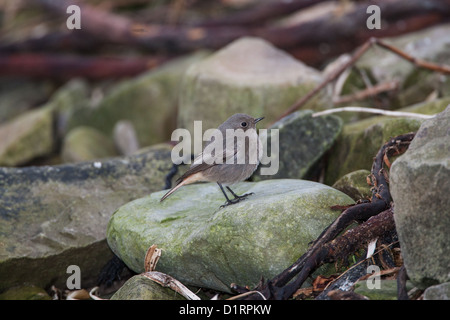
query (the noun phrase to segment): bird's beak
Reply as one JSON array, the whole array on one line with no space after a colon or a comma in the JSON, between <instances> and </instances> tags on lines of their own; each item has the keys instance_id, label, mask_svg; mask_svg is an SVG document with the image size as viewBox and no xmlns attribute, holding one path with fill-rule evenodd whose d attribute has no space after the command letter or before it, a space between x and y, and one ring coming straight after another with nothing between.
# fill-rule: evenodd
<instances>
[{"instance_id":1,"label":"bird's beak","mask_svg":"<svg viewBox=\"0 0 450 320\"><path fill-rule=\"evenodd\" d=\"M256 118L254 121L255 124L260 121L264 119L264 117L259 117L261 118Z\"/></svg>"}]
</instances>

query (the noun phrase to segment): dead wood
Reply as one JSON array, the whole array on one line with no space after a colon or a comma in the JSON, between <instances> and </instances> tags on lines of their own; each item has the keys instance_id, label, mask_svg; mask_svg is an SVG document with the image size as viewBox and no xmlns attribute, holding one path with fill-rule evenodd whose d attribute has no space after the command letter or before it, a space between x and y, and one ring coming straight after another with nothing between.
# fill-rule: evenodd
<instances>
[{"instance_id":1,"label":"dead wood","mask_svg":"<svg viewBox=\"0 0 450 320\"><path fill-rule=\"evenodd\" d=\"M328 293L328 297L332 300L369 300L368 298L362 295L356 293L352 291L345 291L337 290L333 290Z\"/></svg>"},{"instance_id":2,"label":"dead wood","mask_svg":"<svg viewBox=\"0 0 450 320\"><path fill-rule=\"evenodd\" d=\"M281 17L316 4L327 1L337 1L335 0L295 0L291 1L270 1L255 5L241 11L235 12L220 18L204 20L195 24L195 26L202 27L233 26L239 25L244 26L260 25L275 18Z\"/></svg>"},{"instance_id":3,"label":"dead wood","mask_svg":"<svg viewBox=\"0 0 450 320\"><path fill-rule=\"evenodd\" d=\"M2 43L0 49L3 70L1 74L37 77L67 78L78 76L94 79L113 77L131 76L149 68L145 58L137 58L133 61L117 60L116 68L101 58L79 58L78 62L61 56L51 57L56 52L98 53L105 45L110 47L119 46L172 57L187 52L199 49L218 49L238 38L245 36L256 36L267 40L276 46L287 51L308 64L317 65L328 59L344 52L348 52L373 36L391 36L409 32L446 21L450 13L450 0L430 0L425 3L420 0L362 1L336 12L328 12L311 20L299 22L288 26L270 24L271 19L311 5L315 1L303 0L288 2L271 2L242 11L240 15L229 16L201 22L197 25L139 24L124 16L74 0L39 0L35 2L54 13L63 22L67 17L66 9L69 5L76 4L80 6L82 14L82 30L54 31L36 39L27 39L14 43ZM449 72L450 68L446 66L439 66L415 58L379 40L373 38L358 49L348 67L374 43L414 63L418 66L441 72ZM367 16L366 9L369 4L378 4L383 14L383 23L389 24L389 28L384 27L380 30L370 30L365 27ZM291 106L280 118L298 109L341 73L337 72L326 79L322 84ZM24 53L48 53L48 57L42 56L33 58L22 56L13 59L7 55ZM326 44L329 49L326 54L319 50L321 44ZM369 90L361 95L375 93Z\"/></svg>"},{"instance_id":4,"label":"dead wood","mask_svg":"<svg viewBox=\"0 0 450 320\"><path fill-rule=\"evenodd\" d=\"M450 66L445 65L441 65L430 62L425 61L421 59L416 58L397 48L380 39L377 39L376 42L377 45L388 50L406 60L414 64L418 67L442 73L450 74Z\"/></svg>"},{"instance_id":5,"label":"dead wood","mask_svg":"<svg viewBox=\"0 0 450 320\"><path fill-rule=\"evenodd\" d=\"M369 179L372 186L372 197L370 202L357 204L346 209L342 213L313 243L305 254L300 257L295 263L267 282L263 282L255 289L268 299L287 299L295 293L309 276L313 272L321 265L342 259L346 256L367 245L370 241L395 230L391 201L392 201L388 185L388 177L384 167L386 157L398 155L405 151L414 137L414 132L395 137L384 144L375 157ZM359 226L349 230L339 237L337 236L354 221L361 222ZM235 285L231 288L240 292L245 292L246 288ZM249 295L246 299L258 299L258 295Z\"/></svg>"},{"instance_id":6,"label":"dead wood","mask_svg":"<svg viewBox=\"0 0 450 320\"><path fill-rule=\"evenodd\" d=\"M406 271L406 269L404 265L403 264L398 273L397 280L397 296L398 300L409 300L408 292L406 288L406 282L408 278Z\"/></svg>"},{"instance_id":7,"label":"dead wood","mask_svg":"<svg viewBox=\"0 0 450 320\"><path fill-rule=\"evenodd\" d=\"M399 80L393 80L378 84L374 86L368 87L368 88L349 95L341 96L338 98L333 100L333 104L340 104L347 103L355 101L363 100L369 97L375 96L383 92L397 90L399 87Z\"/></svg>"},{"instance_id":8,"label":"dead wood","mask_svg":"<svg viewBox=\"0 0 450 320\"><path fill-rule=\"evenodd\" d=\"M300 98L289 107L285 112L281 114L275 122L298 110L330 83L335 80L346 70L357 62L362 56L366 52L374 45L378 45L383 48L409 61L418 67L447 74L450 74L450 66L446 65L441 65L419 59L412 56L380 39L372 37L362 45L353 53L352 57L333 72L328 75L325 79L306 95ZM359 93L364 97L368 93Z\"/></svg>"},{"instance_id":9,"label":"dead wood","mask_svg":"<svg viewBox=\"0 0 450 320\"><path fill-rule=\"evenodd\" d=\"M44 0L38 0L39 3L62 17L66 17L66 8L72 4L80 5L83 18L83 31L97 38L100 44L105 42L131 46L145 51L178 54L204 48L218 49L238 38L244 36L256 36L267 40L276 46L287 51L308 64L316 64L344 52L348 52L372 37L382 37L398 35L417 30L446 21L450 13L450 0L400 0L359 2L342 12L333 12L309 21L303 21L291 26L263 26L223 25L211 27L206 26L138 24L125 17L74 1L62 0L58 1ZM377 4L383 13L383 22L390 26L375 30L370 30L365 26L368 15L366 11L369 4ZM326 43L329 48L329 52L323 52L319 50L320 43ZM210 20L206 25L212 25Z\"/></svg>"},{"instance_id":10,"label":"dead wood","mask_svg":"<svg viewBox=\"0 0 450 320\"><path fill-rule=\"evenodd\" d=\"M19 41L0 44L0 54L7 54L29 52L37 53L62 52L71 52L75 51L78 53L93 53L97 51L99 43L97 39L89 34L78 29L77 32L67 31L58 31L50 32L39 37L30 38Z\"/></svg>"},{"instance_id":11,"label":"dead wood","mask_svg":"<svg viewBox=\"0 0 450 320\"><path fill-rule=\"evenodd\" d=\"M367 268L370 262L366 259L362 259L353 265L348 269L327 285L324 289L319 295L314 298L317 300L327 300L332 299L328 294L332 291L338 290L341 291L346 291L342 289L347 288L358 281L362 277L367 274Z\"/></svg>"},{"instance_id":12,"label":"dead wood","mask_svg":"<svg viewBox=\"0 0 450 320\"><path fill-rule=\"evenodd\" d=\"M183 296L189 300L202 300L198 296L176 279L168 275L161 272L155 271L150 271L141 273L141 275L159 284L164 287L168 287Z\"/></svg>"},{"instance_id":13,"label":"dead wood","mask_svg":"<svg viewBox=\"0 0 450 320\"><path fill-rule=\"evenodd\" d=\"M113 78L131 77L153 68L163 63L167 59L154 57L142 58L113 58L91 57L75 56L51 54L41 54L25 53L19 54L0 55L0 76L24 76L38 78L50 78L63 80L67 80L76 77L82 77L88 79L95 80Z\"/></svg>"},{"instance_id":14,"label":"dead wood","mask_svg":"<svg viewBox=\"0 0 450 320\"><path fill-rule=\"evenodd\" d=\"M366 247L368 243L372 240L382 236L386 233L395 229L392 209L391 208L380 213L358 226L348 231L341 236L323 245L316 248L304 263L300 271L294 281L290 282L279 289L269 292L272 298L284 300L289 298L304 282L309 276L313 272L324 263L328 263L343 259L348 255L362 248ZM267 297L264 289L262 293ZM286 281L284 278L282 282Z\"/></svg>"}]
</instances>

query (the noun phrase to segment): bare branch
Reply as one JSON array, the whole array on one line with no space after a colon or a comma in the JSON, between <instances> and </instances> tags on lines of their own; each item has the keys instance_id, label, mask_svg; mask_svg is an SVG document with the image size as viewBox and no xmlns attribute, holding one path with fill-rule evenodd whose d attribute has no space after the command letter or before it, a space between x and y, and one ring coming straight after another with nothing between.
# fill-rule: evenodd
<instances>
[{"instance_id":1,"label":"bare branch","mask_svg":"<svg viewBox=\"0 0 450 320\"><path fill-rule=\"evenodd\" d=\"M434 115L429 115L414 113L397 111L393 111L380 109L370 108L355 106L348 106L346 107L336 108L330 109L323 111L317 112L312 115L312 117L316 117L340 112L361 112L379 114L388 116L403 117L415 118L422 119L429 119L434 117Z\"/></svg>"}]
</instances>

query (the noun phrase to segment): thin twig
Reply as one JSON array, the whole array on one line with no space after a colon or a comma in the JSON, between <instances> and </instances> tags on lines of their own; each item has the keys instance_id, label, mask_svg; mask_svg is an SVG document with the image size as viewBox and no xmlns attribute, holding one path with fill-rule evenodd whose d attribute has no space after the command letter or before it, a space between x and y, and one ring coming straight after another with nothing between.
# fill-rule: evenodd
<instances>
[{"instance_id":1,"label":"thin twig","mask_svg":"<svg viewBox=\"0 0 450 320\"><path fill-rule=\"evenodd\" d=\"M369 273L363 276L354 283L354 285L359 284L357 283L362 282L369 279L369 278L380 277L388 275L397 274L399 271L401 267L393 267L393 268L382 270L373 273Z\"/></svg>"},{"instance_id":2,"label":"thin twig","mask_svg":"<svg viewBox=\"0 0 450 320\"><path fill-rule=\"evenodd\" d=\"M109 299L104 299L99 297L98 291L99 287L97 286L93 288L92 288L90 292L89 293L89 297L90 295L91 299L96 300L107 300Z\"/></svg>"},{"instance_id":3,"label":"thin twig","mask_svg":"<svg viewBox=\"0 0 450 320\"><path fill-rule=\"evenodd\" d=\"M368 97L374 96L378 94L383 92L395 90L399 88L399 81L393 80L395 81L390 81L381 83L374 86L369 87L363 90L356 92L356 93L338 97L332 100L334 104L341 104L350 102L355 101L362 100Z\"/></svg>"},{"instance_id":4,"label":"thin twig","mask_svg":"<svg viewBox=\"0 0 450 320\"><path fill-rule=\"evenodd\" d=\"M259 294L263 300L267 300L267 298L260 292L256 290L252 290L254 291L250 291L231 297L226 300L236 300L247 296L253 294Z\"/></svg>"},{"instance_id":5,"label":"thin twig","mask_svg":"<svg viewBox=\"0 0 450 320\"><path fill-rule=\"evenodd\" d=\"M278 118L275 122L283 118L288 115L297 110L314 96L327 85L341 75L341 73L354 64L372 45L372 39L366 42L360 47L356 51L351 58L347 62L343 64L333 72L326 77L322 83L321 83L306 95L299 99L286 111Z\"/></svg>"},{"instance_id":6,"label":"thin twig","mask_svg":"<svg viewBox=\"0 0 450 320\"><path fill-rule=\"evenodd\" d=\"M430 62L414 57L399 49L389 44L382 40L374 37L372 41L381 47L386 49L406 60L414 64L419 67L427 69L438 72L450 74L450 66L445 65L441 65Z\"/></svg>"},{"instance_id":7,"label":"thin twig","mask_svg":"<svg viewBox=\"0 0 450 320\"><path fill-rule=\"evenodd\" d=\"M384 247L376 251L371 257L367 258L364 259L356 263L346 270L335 279L327 284L323 291L327 290L329 286L330 286L353 269L359 265L367 261L377 254L378 254L384 250L388 249L386 248L397 244L398 244L399 241L395 241L387 245L387 247Z\"/></svg>"},{"instance_id":8,"label":"thin twig","mask_svg":"<svg viewBox=\"0 0 450 320\"><path fill-rule=\"evenodd\" d=\"M293 264L269 281L260 283L256 289L269 299L288 299L320 265L341 259L369 241L379 237L395 229L395 224L393 219L392 198L389 190L387 177L384 166L386 157L394 156L405 152L415 135L413 132L392 138L381 147L374 159L370 176L370 184L373 185L371 202L357 204L348 208L328 227L318 237L304 254ZM338 235L354 221L363 223L340 236ZM244 299L259 298L254 294Z\"/></svg>"},{"instance_id":9,"label":"thin twig","mask_svg":"<svg viewBox=\"0 0 450 320\"><path fill-rule=\"evenodd\" d=\"M375 44L395 54L419 67L438 72L450 74L450 66L444 65L440 65L422 60L411 56L403 51L377 38L372 37L356 50L350 60L345 63L328 76L316 87L306 95L299 99L286 110L275 122L296 111L312 98L326 86L342 74L346 69L355 64L368 49Z\"/></svg>"},{"instance_id":10,"label":"thin twig","mask_svg":"<svg viewBox=\"0 0 450 320\"><path fill-rule=\"evenodd\" d=\"M346 106L348 107L335 108L322 111L314 113L311 117L315 117L341 112L362 112L378 114L386 115L387 116L406 117L422 119L429 119L434 117L434 115L429 115L414 113L397 111L393 111L380 109L370 108L355 106Z\"/></svg>"},{"instance_id":11,"label":"thin twig","mask_svg":"<svg viewBox=\"0 0 450 320\"><path fill-rule=\"evenodd\" d=\"M367 244L367 242L388 232L394 229L395 231L395 226L393 218L393 209L389 208L363 223L329 242L315 248L313 253L307 260L295 279L287 284L280 290L274 292L275 298L282 299L288 299L302 285L309 275L313 272L322 264L336 261L346 255L350 252L354 252Z\"/></svg>"},{"instance_id":12,"label":"thin twig","mask_svg":"<svg viewBox=\"0 0 450 320\"><path fill-rule=\"evenodd\" d=\"M182 295L187 299L192 300L202 300L185 286L181 282L170 276L166 274L160 272L154 271L149 272L145 272L140 274L146 277L151 280L163 286L164 287L168 287Z\"/></svg>"}]
</instances>

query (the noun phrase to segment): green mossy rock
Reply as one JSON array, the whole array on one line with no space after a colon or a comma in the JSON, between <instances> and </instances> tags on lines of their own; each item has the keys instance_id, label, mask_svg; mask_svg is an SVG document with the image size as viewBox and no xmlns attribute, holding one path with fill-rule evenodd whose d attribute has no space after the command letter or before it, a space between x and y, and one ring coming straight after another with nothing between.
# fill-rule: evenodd
<instances>
[{"instance_id":1,"label":"green mossy rock","mask_svg":"<svg viewBox=\"0 0 450 320\"><path fill-rule=\"evenodd\" d=\"M327 168L325 182L331 185L335 183L339 178L351 172L363 169L370 170L373 163L373 159L382 145L392 137L402 134L416 131L420 126L422 120L415 119L399 118L374 117L351 124L345 125L342 133L331 150Z\"/></svg>"},{"instance_id":2,"label":"green mossy rock","mask_svg":"<svg viewBox=\"0 0 450 320\"><path fill-rule=\"evenodd\" d=\"M374 287L375 284L371 282L371 286L368 286L368 281L361 281L356 283L355 286L354 292L361 295L365 296L371 300L397 300L397 280L379 280L379 287ZM415 286L408 280L406 284L407 291L411 290Z\"/></svg>"},{"instance_id":3,"label":"green mossy rock","mask_svg":"<svg viewBox=\"0 0 450 320\"><path fill-rule=\"evenodd\" d=\"M100 270L112 256L105 240L105 230L112 213L123 204L163 188L166 175L172 167L170 156L170 148L159 148L135 156L116 158L100 161L54 166L15 168L0 168L0 291L7 289L25 282L45 288L51 285L64 287L68 276L66 270L69 265L78 265L81 270L81 282L84 288L94 284Z\"/></svg>"},{"instance_id":4,"label":"green mossy rock","mask_svg":"<svg viewBox=\"0 0 450 320\"><path fill-rule=\"evenodd\" d=\"M36 286L30 285L22 285L24 286L19 286L11 288L5 291L0 294L0 300L51 300L51 298L45 290Z\"/></svg>"},{"instance_id":5,"label":"green mossy rock","mask_svg":"<svg viewBox=\"0 0 450 320\"><path fill-rule=\"evenodd\" d=\"M441 97L450 96L450 77L444 75L440 73L420 68L413 64L387 50L380 48L374 47L363 55L361 59L356 64L358 68L367 72L369 77L373 78L378 83L395 80L399 80L401 89L391 102L391 108L396 109L424 101L433 91L437 91ZM384 39L385 41L409 54L415 58L439 64L447 64L450 59L450 54L448 49L450 45L450 39L448 35L450 31L450 23L434 26L415 32L395 37Z\"/></svg>"},{"instance_id":6,"label":"green mossy rock","mask_svg":"<svg viewBox=\"0 0 450 320\"><path fill-rule=\"evenodd\" d=\"M228 292L232 282L242 285L256 286L262 276L266 279L273 277L291 264L307 250L309 241L314 240L340 213L329 208L333 205L346 205L354 203L351 198L332 188L315 182L300 180L280 179L282 180L267 180L255 183L245 182L237 184L233 189L237 194L255 192L245 200L224 208L219 208L224 202L224 198L216 183L199 184L184 186L163 202L159 201L164 192L157 192L124 205L115 212L108 225L107 238L111 249L135 272L143 272L145 255L148 248L155 243L163 252L156 269L174 277L185 284Z\"/></svg>"},{"instance_id":7,"label":"green mossy rock","mask_svg":"<svg viewBox=\"0 0 450 320\"><path fill-rule=\"evenodd\" d=\"M373 158L384 143L388 141L389 139L398 135L417 131L423 121L419 119L407 118L400 117L396 118L383 116L376 116L349 124L344 125L344 129L331 149L325 176L325 184L332 185L341 177L351 172L362 169L370 170L373 162ZM421 103L398 110L400 111L433 115L442 111L450 104L450 97L429 102Z\"/></svg>"},{"instance_id":8,"label":"green mossy rock","mask_svg":"<svg viewBox=\"0 0 450 320\"><path fill-rule=\"evenodd\" d=\"M283 178L298 179L304 178L307 173L334 143L342 129L343 124L340 118L333 115L312 118L312 110L300 110L280 120L270 127L267 135L260 135L262 141L267 140L268 155L271 159L271 163L266 165L262 163L252 177L254 181L266 179L279 179ZM273 133L272 129L279 129L279 154L278 158L271 152L272 138ZM270 175L261 175L261 168L272 166L275 170L275 162L278 162L278 173Z\"/></svg>"},{"instance_id":9,"label":"green mossy rock","mask_svg":"<svg viewBox=\"0 0 450 320\"><path fill-rule=\"evenodd\" d=\"M341 191L349 196L356 201L363 199L370 199L372 195L370 186L367 182L367 176L371 174L369 170L358 170L345 175L338 180L332 187L336 189Z\"/></svg>"},{"instance_id":10,"label":"green mossy rock","mask_svg":"<svg viewBox=\"0 0 450 320\"><path fill-rule=\"evenodd\" d=\"M194 121L202 120L203 129L216 128L230 116L236 113L245 113L255 117L265 116L264 123L269 124L276 120L282 111L286 109L302 96L306 94L322 81L322 76L320 72L305 65L288 54L274 47L266 41L258 38L246 37L234 41L209 57L193 65L186 71L181 88L178 126L189 130L192 135ZM322 110L331 107L331 96L327 90L322 90L320 94L305 105L304 109Z\"/></svg>"},{"instance_id":11,"label":"green mossy rock","mask_svg":"<svg viewBox=\"0 0 450 320\"><path fill-rule=\"evenodd\" d=\"M186 69L193 63L204 58L207 54L203 51L189 56L177 59L158 68L147 72L133 79L125 80L110 88L105 96L95 108L88 106L76 109L68 116L67 127L69 131L78 126L88 126L98 129L110 137L116 123L121 120L130 120L136 131L140 146L144 147L170 139L172 132L176 127L176 119L178 104L178 92L182 77Z\"/></svg>"},{"instance_id":12,"label":"green mossy rock","mask_svg":"<svg viewBox=\"0 0 450 320\"><path fill-rule=\"evenodd\" d=\"M37 157L46 155L52 152L54 146L53 123L53 113L51 109L47 108L40 108L35 110L27 112L1 125L0 126L0 166L16 166L21 165Z\"/></svg>"},{"instance_id":13,"label":"green mossy rock","mask_svg":"<svg viewBox=\"0 0 450 320\"><path fill-rule=\"evenodd\" d=\"M98 130L87 126L80 126L70 131L66 136L63 142L62 151L62 158L65 163L73 162L77 162L93 160L116 156L117 152L114 144L111 138L107 136Z\"/></svg>"},{"instance_id":14,"label":"green mossy rock","mask_svg":"<svg viewBox=\"0 0 450 320\"><path fill-rule=\"evenodd\" d=\"M30 110L45 101L51 96L54 86L50 79L37 81L30 79L2 76L4 77L0 77L0 123L8 121Z\"/></svg>"},{"instance_id":15,"label":"green mossy rock","mask_svg":"<svg viewBox=\"0 0 450 320\"><path fill-rule=\"evenodd\" d=\"M142 275L136 275L129 279L125 283L109 300L185 300L185 298L173 290L167 287L164 287Z\"/></svg>"}]
</instances>

